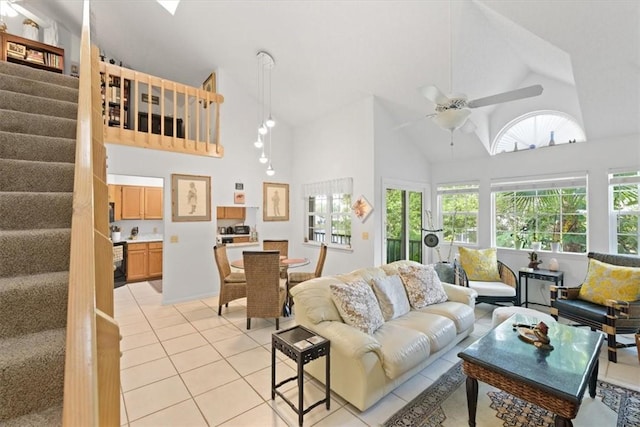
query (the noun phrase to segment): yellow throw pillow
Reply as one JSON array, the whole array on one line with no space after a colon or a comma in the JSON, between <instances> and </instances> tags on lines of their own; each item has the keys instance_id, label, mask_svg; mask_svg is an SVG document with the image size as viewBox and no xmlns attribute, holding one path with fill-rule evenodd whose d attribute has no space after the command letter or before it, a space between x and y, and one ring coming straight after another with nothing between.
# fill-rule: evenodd
<instances>
[{"instance_id":1,"label":"yellow throw pillow","mask_svg":"<svg viewBox=\"0 0 640 427\"><path fill-rule=\"evenodd\" d=\"M579 291L579 298L588 301L605 306L606 299L610 299L630 302L640 300L640 268L620 266L609 264L590 258L587 276Z\"/></svg>"},{"instance_id":2,"label":"yellow throw pillow","mask_svg":"<svg viewBox=\"0 0 640 427\"><path fill-rule=\"evenodd\" d=\"M497 256L496 248L492 248L477 250L461 247L459 249L460 259L460 263L467 276L468 280L475 281L494 281L499 282L501 279L498 271Z\"/></svg>"}]
</instances>

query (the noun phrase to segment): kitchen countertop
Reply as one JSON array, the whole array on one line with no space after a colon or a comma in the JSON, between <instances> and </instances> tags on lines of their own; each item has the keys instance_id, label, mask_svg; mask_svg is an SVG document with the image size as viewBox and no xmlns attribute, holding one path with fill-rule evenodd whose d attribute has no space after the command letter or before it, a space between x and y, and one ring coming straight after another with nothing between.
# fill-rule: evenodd
<instances>
[{"instance_id":1,"label":"kitchen countertop","mask_svg":"<svg viewBox=\"0 0 640 427\"><path fill-rule=\"evenodd\" d=\"M158 242L162 242L163 240L163 235L157 234L147 234L145 235L138 235L136 239L131 239L127 237L129 236L124 236L117 242L121 242L123 241L127 243L139 243Z\"/></svg>"}]
</instances>

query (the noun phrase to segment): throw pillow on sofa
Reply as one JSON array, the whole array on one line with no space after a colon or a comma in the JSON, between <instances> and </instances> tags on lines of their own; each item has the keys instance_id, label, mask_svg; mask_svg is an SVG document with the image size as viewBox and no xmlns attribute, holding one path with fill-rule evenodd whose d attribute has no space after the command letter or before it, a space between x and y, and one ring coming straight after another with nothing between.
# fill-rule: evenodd
<instances>
[{"instance_id":1,"label":"throw pillow on sofa","mask_svg":"<svg viewBox=\"0 0 640 427\"><path fill-rule=\"evenodd\" d=\"M373 279L373 290L378 300L385 322L403 315L410 311L410 306L405 289L404 285L399 275L392 275Z\"/></svg>"},{"instance_id":2,"label":"throw pillow on sofa","mask_svg":"<svg viewBox=\"0 0 640 427\"><path fill-rule=\"evenodd\" d=\"M434 268L430 265L421 265L417 266L409 266L401 267L398 271L403 282L411 305L415 309L423 308L429 305L448 301L448 297Z\"/></svg>"},{"instance_id":3,"label":"throw pillow on sofa","mask_svg":"<svg viewBox=\"0 0 640 427\"><path fill-rule=\"evenodd\" d=\"M640 268L619 266L606 263L590 258L589 263L587 276L579 291L579 298L588 301L605 306L607 299L617 300L630 302L640 300Z\"/></svg>"},{"instance_id":4,"label":"throw pillow on sofa","mask_svg":"<svg viewBox=\"0 0 640 427\"><path fill-rule=\"evenodd\" d=\"M478 250L461 247L459 249L460 263L469 281L487 281L500 282L501 280L498 269L497 256L497 252L496 248L491 248Z\"/></svg>"},{"instance_id":5,"label":"throw pillow on sofa","mask_svg":"<svg viewBox=\"0 0 640 427\"><path fill-rule=\"evenodd\" d=\"M361 280L349 283L330 284L331 297L345 323L371 335L381 326L384 324L384 318L377 300L370 285L364 281Z\"/></svg>"}]
</instances>

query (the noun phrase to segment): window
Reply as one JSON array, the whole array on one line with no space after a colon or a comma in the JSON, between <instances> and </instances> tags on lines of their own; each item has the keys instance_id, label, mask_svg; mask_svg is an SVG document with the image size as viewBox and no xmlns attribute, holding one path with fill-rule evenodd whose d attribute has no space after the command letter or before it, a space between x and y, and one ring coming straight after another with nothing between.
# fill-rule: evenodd
<instances>
[{"instance_id":1,"label":"window","mask_svg":"<svg viewBox=\"0 0 640 427\"><path fill-rule=\"evenodd\" d=\"M477 244L478 240L477 232L478 228L479 190L478 184L458 184L456 185L445 185L437 187L439 209L443 231L443 240L464 243Z\"/></svg>"},{"instance_id":2,"label":"window","mask_svg":"<svg viewBox=\"0 0 640 427\"><path fill-rule=\"evenodd\" d=\"M640 206L638 201L638 197L640 190L640 171L617 173L609 173L610 211L610 216L613 224L612 243L613 251L619 254L628 254L637 255L639 247L640 227Z\"/></svg>"},{"instance_id":3,"label":"window","mask_svg":"<svg viewBox=\"0 0 640 427\"><path fill-rule=\"evenodd\" d=\"M542 250L550 250L552 242L560 242L563 252L587 253L587 211L586 176L579 176L496 184L492 184L492 190L494 214L494 239L496 247L530 249L532 240L542 242Z\"/></svg>"},{"instance_id":4,"label":"window","mask_svg":"<svg viewBox=\"0 0 640 427\"><path fill-rule=\"evenodd\" d=\"M305 200L305 213L306 223L305 242L312 242L325 243L329 245L351 247L351 202L352 182L351 178L336 180L304 185L303 189Z\"/></svg>"}]
</instances>

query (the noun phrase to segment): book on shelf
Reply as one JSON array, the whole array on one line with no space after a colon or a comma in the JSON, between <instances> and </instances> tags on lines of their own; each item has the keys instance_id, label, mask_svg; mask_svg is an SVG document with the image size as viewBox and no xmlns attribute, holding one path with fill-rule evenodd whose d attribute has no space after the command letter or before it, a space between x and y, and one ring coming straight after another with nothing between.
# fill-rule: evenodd
<instances>
[{"instance_id":1,"label":"book on shelf","mask_svg":"<svg viewBox=\"0 0 640 427\"><path fill-rule=\"evenodd\" d=\"M26 46L23 45L18 43L11 42L7 42L7 56L18 59L24 59L26 54Z\"/></svg>"},{"instance_id":2,"label":"book on shelf","mask_svg":"<svg viewBox=\"0 0 640 427\"><path fill-rule=\"evenodd\" d=\"M26 55L26 59L27 61L45 65L43 52L31 49L27 49Z\"/></svg>"}]
</instances>

